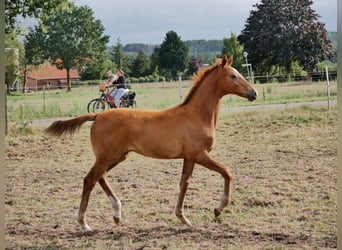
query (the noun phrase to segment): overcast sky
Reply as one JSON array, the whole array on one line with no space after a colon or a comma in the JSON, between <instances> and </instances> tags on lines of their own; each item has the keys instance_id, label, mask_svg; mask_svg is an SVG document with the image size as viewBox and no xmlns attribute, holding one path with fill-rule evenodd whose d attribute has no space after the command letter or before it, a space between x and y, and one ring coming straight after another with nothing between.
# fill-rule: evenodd
<instances>
[{"instance_id":1,"label":"overcast sky","mask_svg":"<svg viewBox=\"0 0 342 250\"><path fill-rule=\"evenodd\" d=\"M232 31L238 35L244 28L246 21L249 16L254 4L261 1L255 0L240 0L236 1L228 0L171 0L167 1L159 0L125 0L121 1L105 0L74 0L77 5L88 5L94 12L95 18L100 19L105 28L105 34L110 35L110 45L114 45L119 37L123 44L132 43L159 44L163 42L166 33L171 30L175 31L183 40L206 39L218 39L229 38ZM319 21L325 23L327 31L337 31L337 0L313 0L314 3L312 7L321 17Z\"/></svg>"}]
</instances>

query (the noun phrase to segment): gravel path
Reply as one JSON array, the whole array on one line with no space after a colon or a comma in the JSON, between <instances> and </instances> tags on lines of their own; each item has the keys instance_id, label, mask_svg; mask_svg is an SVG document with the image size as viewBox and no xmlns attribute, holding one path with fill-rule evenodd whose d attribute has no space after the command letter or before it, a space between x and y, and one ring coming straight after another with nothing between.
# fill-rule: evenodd
<instances>
[{"instance_id":1,"label":"gravel path","mask_svg":"<svg viewBox=\"0 0 342 250\"><path fill-rule=\"evenodd\" d=\"M311 106L316 106L314 107L320 106L324 106L328 107L328 102L326 101L316 101L314 102L299 102L283 104L274 104L260 105L246 106L226 107L228 106L222 107L221 112L225 113L226 112L248 111L259 110L274 110L279 109L292 108L306 105ZM330 104L332 106L337 104L337 101L331 101Z\"/></svg>"}]
</instances>

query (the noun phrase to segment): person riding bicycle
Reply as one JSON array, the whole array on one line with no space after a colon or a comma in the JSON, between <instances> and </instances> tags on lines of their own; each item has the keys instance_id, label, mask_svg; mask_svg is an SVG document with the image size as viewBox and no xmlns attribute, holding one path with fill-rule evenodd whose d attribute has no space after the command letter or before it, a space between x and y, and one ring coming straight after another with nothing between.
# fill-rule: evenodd
<instances>
[{"instance_id":1,"label":"person riding bicycle","mask_svg":"<svg viewBox=\"0 0 342 250\"><path fill-rule=\"evenodd\" d=\"M120 98L126 93L128 89L124 75L124 74L123 70L119 69L116 73L117 74L113 74L111 70L106 73L108 78L107 87L116 86L110 93L110 94L114 99L116 107L119 108L120 106Z\"/></svg>"}]
</instances>

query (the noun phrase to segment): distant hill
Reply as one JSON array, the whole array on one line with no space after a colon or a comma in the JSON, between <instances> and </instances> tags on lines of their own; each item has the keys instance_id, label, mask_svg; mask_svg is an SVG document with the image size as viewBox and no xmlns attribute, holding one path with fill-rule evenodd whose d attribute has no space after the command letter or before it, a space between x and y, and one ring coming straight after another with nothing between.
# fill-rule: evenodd
<instances>
[{"instance_id":1,"label":"distant hill","mask_svg":"<svg viewBox=\"0 0 342 250\"><path fill-rule=\"evenodd\" d=\"M190 48L189 49L190 54L199 53L221 53L223 45L223 39L221 40L190 40L184 41L185 45Z\"/></svg>"},{"instance_id":2,"label":"distant hill","mask_svg":"<svg viewBox=\"0 0 342 250\"><path fill-rule=\"evenodd\" d=\"M332 42L334 49L338 50L337 49L337 32L328 32L327 35L328 37Z\"/></svg>"},{"instance_id":3,"label":"distant hill","mask_svg":"<svg viewBox=\"0 0 342 250\"><path fill-rule=\"evenodd\" d=\"M215 52L215 53L219 52L220 53L222 49L223 44L223 40L207 40L202 39L198 40L190 40L184 41L184 43L189 49L190 54L201 53L211 53ZM127 53L138 53L141 48L145 52L143 53L149 54L153 53L154 48L155 48L161 45L155 45L139 43L130 43L123 46L123 51Z\"/></svg>"},{"instance_id":4,"label":"distant hill","mask_svg":"<svg viewBox=\"0 0 342 250\"><path fill-rule=\"evenodd\" d=\"M208 63L221 54L222 49L223 45L223 40L210 40L201 39L197 40L188 40L184 41L185 45L189 48L189 52L191 57L197 57L202 59L206 63ZM139 43L131 43L123 46L123 51L126 53L130 53L134 54L139 52L140 49L142 49L146 55L151 55L156 47L161 45L155 45ZM337 50L337 32L327 32L328 37L332 42L334 49Z\"/></svg>"},{"instance_id":5,"label":"distant hill","mask_svg":"<svg viewBox=\"0 0 342 250\"><path fill-rule=\"evenodd\" d=\"M189 49L190 57L195 57L201 59L203 63L211 63L218 56L220 56L222 50L223 44L223 40L207 40L202 39L198 40L188 40L183 42ZM139 43L131 43L123 46L123 52L130 54L134 54L138 53L142 49L146 55L151 55L155 48L161 45L155 45Z\"/></svg>"},{"instance_id":6,"label":"distant hill","mask_svg":"<svg viewBox=\"0 0 342 250\"><path fill-rule=\"evenodd\" d=\"M155 48L160 45L154 45L139 43L130 43L123 46L123 51L127 53L138 53L141 49L143 50L145 54L149 55L153 53L154 48Z\"/></svg>"}]
</instances>

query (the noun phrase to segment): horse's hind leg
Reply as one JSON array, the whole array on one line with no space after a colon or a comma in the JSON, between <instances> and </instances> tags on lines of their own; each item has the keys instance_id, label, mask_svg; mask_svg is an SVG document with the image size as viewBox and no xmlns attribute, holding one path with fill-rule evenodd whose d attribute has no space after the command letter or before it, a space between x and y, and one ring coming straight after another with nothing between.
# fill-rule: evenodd
<instances>
[{"instance_id":1,"label":"horse's hind leg","mask_svg":"<svg viewBox=\"0 0 342 250\"><path fill-rule=\"evenodd\" d=\"M194 162L192 162L186 159L184 159L183 166L182 174L180 184L180 191L178 201L176 208L176 215L183 223L189 225L187 226L191 226L191 222L184 216L183 211L184 202L184 198L189 186L192 175L192 174L194 167Z\"/></svg>"},{"instance_id":2,"label":"horse's hind leg","mask_svg":"<svg viewBox=\"0 0 342 250\"><path fill-rule=\"evenodd\" d=\"M121 203L119 199L115 195L111 189L105 177L107 172L122 161L126 159L126 155L124 155L119 158L120 159L115 161L111 164L107 164L106 162L99 161L97 160L92 168L84 179L84 182L81 202L78 215L78 221L84 231L91 231L91 229L87 223L86 224L85 215L90 195L91 192L97 182L99 182L101 186L108 196L112 203L114 210L114 219L117 224L121 217Z\"/></svg>"},{"instance_id":3,"label":"horse's hind leg","mask_svg":"<svg viewBox=\"0 0 342 250\"><path fill-rule=\"evenodd\" d=\"M107 168L106 166L96 161L94 165L88 173L84 179L84 181L82 195L81 201L78 214L78 221L84 231L90 231L92 230L86 222L85 217L85 215L88 204L89 199L91 192L99 179L100 179L102 175L106 172Z\"/></svg>"},{"instance_id":4,"label":"horse's hind leg","mask_svg":"<svg viewBox=\"0 0 342 250\"><path fill-rule=\"evenodd\" d=\"M101 186L107 195L112 204L112 205L114 212L113 219L114 217L114 222L118 225L121 218L121 202L112 190L106 178L106 174L105 174L100 178L99 182Z\"/></svg>"},{"instance_id":5,"label":"horse's hind leg","mask_svg":"<svg viewBox=\"0 0 342 250\"><path fill-rule=\"evenodd\" d=\"M103 174L99 180L99 183L104 191L107 195L112 205L114 211L113 218L115 223L118 224L119 224L121 217L121 202L117 196L115 194L109 184L106 177L107 172L109 171L118 164L126 159L126 157L127 153L121 156L119 160L116 161L108 167L107 171Z\"/></svg>"}]
</instances>

